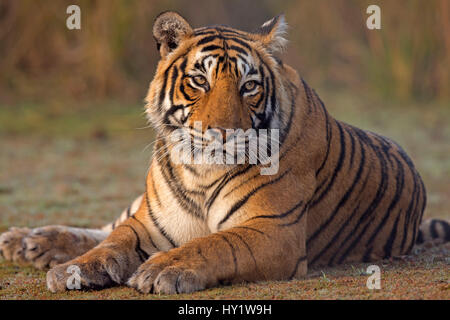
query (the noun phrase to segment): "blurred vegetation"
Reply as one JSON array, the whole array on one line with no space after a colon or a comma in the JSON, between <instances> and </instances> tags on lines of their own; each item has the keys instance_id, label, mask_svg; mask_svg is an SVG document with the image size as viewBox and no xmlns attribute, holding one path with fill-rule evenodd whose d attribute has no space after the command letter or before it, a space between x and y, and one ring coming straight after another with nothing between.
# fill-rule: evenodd
<instances>
[{"instance_id":1,"label":"blurred vegetation","mask_svg":"<svg viewBox=\"0 0 450 320\"><path fill-rule=\"evenodd\" d=\"M273 16L285 12L290 27L289 32L290 46L284 57L287 62L297 68L305 79L315 87L344 88L348 91L369 92L377 96L407 100L415 99L448 101L450 97L450 2L446 0L413 0L383 1L377 0L263 1L153 0L38 0L0 0L0 102L3 106L25 101L39 102L76 100L111 99L141 102L153 75L158 57L151 31L154 18L163 10L177 10L195 27L214 24L225 24L251 31ZM68 30L66 26L66 7L71 4L78 4L81 8L82 30ZM378 4L381 8L382 30L368 30L365 26L367 16L366 9L369 4Z\"/></svg>"}]
</instances>

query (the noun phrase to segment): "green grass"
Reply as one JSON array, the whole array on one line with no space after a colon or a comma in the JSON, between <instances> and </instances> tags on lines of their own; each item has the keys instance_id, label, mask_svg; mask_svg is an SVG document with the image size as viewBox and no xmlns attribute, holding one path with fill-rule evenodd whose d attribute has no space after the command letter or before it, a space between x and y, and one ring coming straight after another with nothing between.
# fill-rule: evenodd
<instances>
[{"instance_id":1,"label":"green grass","mask_svg":"<svg viewBox=\"0 0 450 320\"><path fill-rule=\"evenodd\" d=\"M74 102L65 103L53 101L47 104L42 104L24 103L16 105L0 105L0 135L15 136L15 135L31 137L36 135L47 138L51 137L74 138L104 138L108 135L125 136L136 134L135 130L146 126L144 114L144 104L140 105L133 103L104 102L98 103L82 103L81 105Z\"/></svg>"},{"instance_id":2,"label":"green grass","mask_svg":"<svg viewBox=\"0 0 450 320\"><path fill-rule=\"evenodd\" d=\"M31 104L18 106L0 106L0 232L11 226L40 226L50 224L66 224L76 226L99 226L112 220L140 193L144 192L144 180L152 150L145 147L155 138L152 129L138 129L146 126L142 106L98 103L75 109L57 104L35 106ZM45 273L28 267L23 268L6 262L0 262L0 299L164 299L169 298L202 299L320 299L425 298L450 299L449 285L450 271L448 250L427 259L382 261L382 290L369 291L364 284L367 279L365 263L311 271L306 279L287 282L270 282L220 287L188 295L172 296L142 295L129 288L119 287L96 291L51 294L45 288ZM428 195L428 203L425 216L450 218L450 156L450 108L446 105L426 103L397 104L334 93L323 94L319 91L330 113L337 118L365 129L381 133L398 141L411 156L424 180Z\"/></svg>"}]
</instances>

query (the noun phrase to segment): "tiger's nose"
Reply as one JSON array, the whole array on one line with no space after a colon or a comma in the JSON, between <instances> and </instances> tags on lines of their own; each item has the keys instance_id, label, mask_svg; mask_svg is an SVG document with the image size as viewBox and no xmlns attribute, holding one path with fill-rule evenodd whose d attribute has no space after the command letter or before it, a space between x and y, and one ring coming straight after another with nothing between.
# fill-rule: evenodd
<instances>
[{"instance_id":1,"label":"tiger's nose","mask_svg":"<svg viewBox=\"0 0 450 320\"><path fill-rule=\"evenodd\" d=\"M226 129L225 129L221 127L217 127L216 129L220 134L222 137L223 142L225 142L227 138L227 134Z\"/></svg>"}]
</instances>

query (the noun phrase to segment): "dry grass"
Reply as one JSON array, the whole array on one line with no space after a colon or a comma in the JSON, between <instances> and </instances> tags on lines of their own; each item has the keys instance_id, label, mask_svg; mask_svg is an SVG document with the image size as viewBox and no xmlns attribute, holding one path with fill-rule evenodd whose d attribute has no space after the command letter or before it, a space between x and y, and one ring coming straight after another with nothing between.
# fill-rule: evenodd
<instances>
[{"instance_id":1,"label":"dry grass","mask_svg":"<svg viewBox=\"0 0 450 320\"><path fill-rule=\"evenodd\" d=\"M136 130L146 125L140 116L142 110L137 106L121 107L100 105L81 108L79 113L50 115L47 107L0 107L0 144L2 148L0 160L0 232L11 226L40 226L48 224L67 224L77 226L98 226L111 220L138 194L143 191L144 177L151 151L144 148L154 138L151 129ZM441 247L416 257L380 262L382 270L382 290L370 291L365 286L367 264L350 265L311 271L306 279L289 282L269 282L216 288L189 295L172 296L142 295L129 288L119 287L96 291L50 294L45 287L45 273L28 267L24 268L0 261L0 299L165 299L170 298L201 299L433 299L449 299L450 258L449 248ZM415 162L425 181L429 200L425 216L450 218L450 186L447 181L450 176L450 145L450 109L446 106L419 104L409 105L407 110L401 105L397 107L380 102L369 102L343 95L331 94L322 96L331 114L350 123L390 136L403 145Z\"/></svg>"},{"instance_id":2,"label":"dry grass","mask_svg":"<svg viewBox=\"0 0 450 320\"><path fill-rule=\"evenodd\" d=\"M143 295L133 289L125 287L115 287L97 291L72 291L64 293L53 294L48 291L45 284L45 273L31 268L18 267L10 263L1 263L0 268L0 299L165 299L328 299L450 299L449 262L444 260L441 256L436 256L432 261L385 261L380 264L382 272L380 290L369 290L366 286L368 275L363 273L369 265L365 264L349 265L310 271L309 275L303 279L291 281L265 282L235 285L210 289L191 294L171 295Z\"/></svg>"}]
</instances>

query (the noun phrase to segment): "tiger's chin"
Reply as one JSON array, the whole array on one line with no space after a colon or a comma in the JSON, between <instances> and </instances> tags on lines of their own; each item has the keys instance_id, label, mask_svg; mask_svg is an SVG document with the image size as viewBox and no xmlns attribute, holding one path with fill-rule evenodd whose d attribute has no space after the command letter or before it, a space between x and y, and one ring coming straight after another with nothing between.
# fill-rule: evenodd
<instances>
[{"instance_id":1,"label":"tiger's chin","mask_svg":"<svg viewBox=\"0 0 450 320\"><path fill-rule=\"evenodd\" d=\"M241 160L238 162L235 158L229 157L228 158L226 154L213 156L200 155L200 156L196 153L181 154L176 152L171 152L170 157L171 162L176 165L181 165L184 167L190 167L195 168L200 171L206 171L229 170L241 165L244 165L249 163L248 159Z\"/></svg>"},{"instance_id":2,"label":"tiger's chin","mask_svg":"<svg viewBox=\"0 0 450 320\"><path fill-rule=\"evenodd\" d=\"M229 172L240 166L244 166L246 164L239 164L241 165L235 164L197 164L191 163L193 164L184 164L183 167L186 170L190 171L194 173L198 176L204 176L202 177L218 174L222 174L228 172Z\"/></svg>"}]
</instances>

